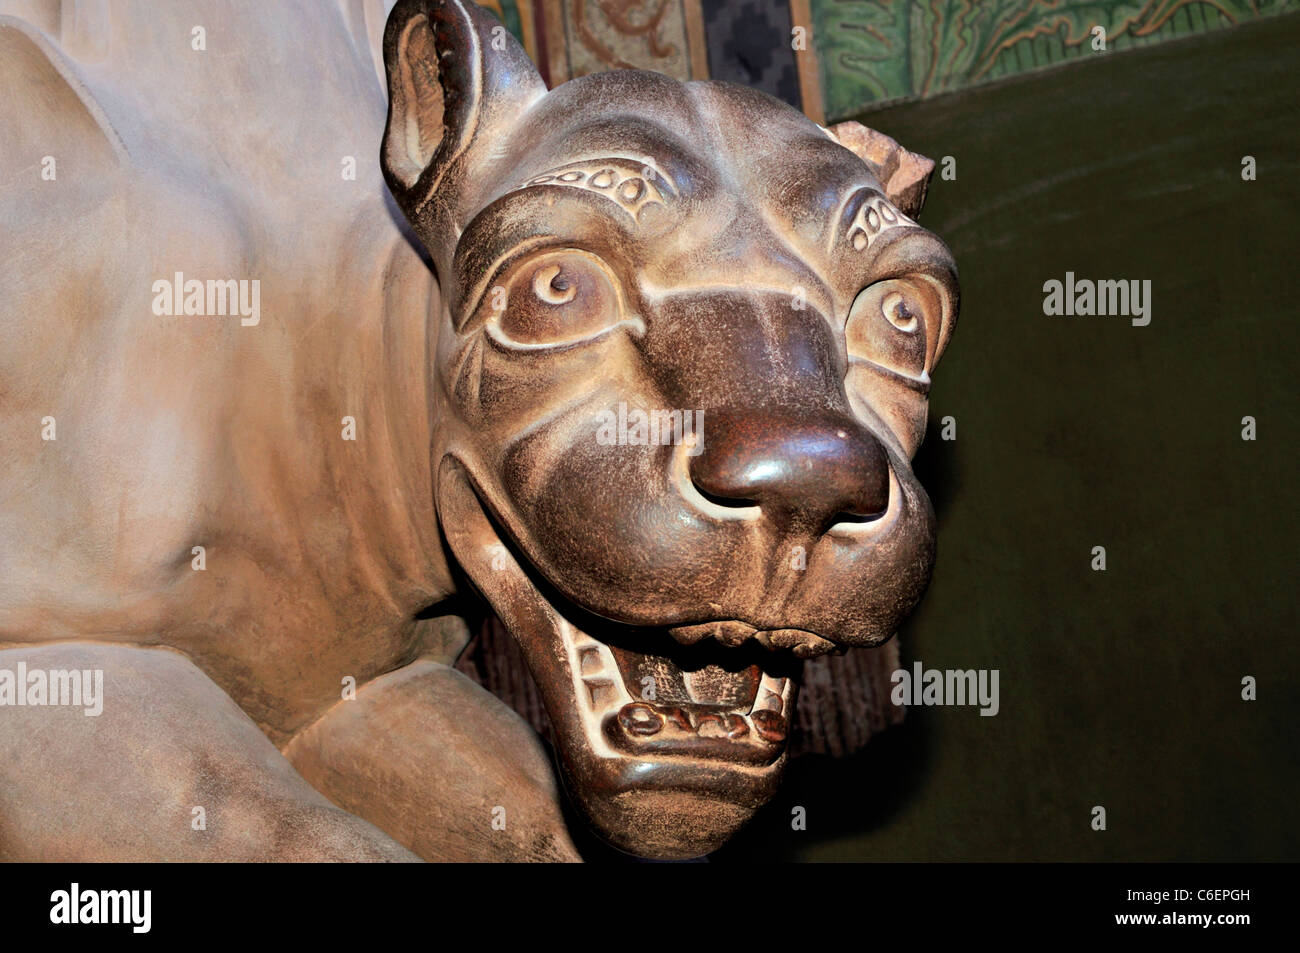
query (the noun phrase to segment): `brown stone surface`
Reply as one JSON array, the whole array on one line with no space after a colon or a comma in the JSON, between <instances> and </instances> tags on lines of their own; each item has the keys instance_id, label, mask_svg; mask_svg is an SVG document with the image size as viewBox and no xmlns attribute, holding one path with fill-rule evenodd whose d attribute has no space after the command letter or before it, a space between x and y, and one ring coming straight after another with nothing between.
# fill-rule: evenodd
<instances>
[{"instance_id":1,"label":"brown stone surface","mask_svg":"<svg viewBox=\"0 0 1300 953\"><path fill-rule=\"evenodd\" d=\"M649 857L693 857L720 845L776 791L794 724L828 750L851 750L885 722L878 665L857 661L830 679L826 652L883 646L926 588L934 551L934 514L908 463L925 430L929 378L957 319L956 269L943 243L916 224L926 162L870 137L868 158L795 110L744 88L621 69L581 77L548 92L530 61L489 15L463 0L401 0L381 31L374 4L158 4L123 2L101 21L60 15L51 4L2 4L24 18L0 20L0 210L2 437L0 528L0 656L48 666L81 656L105 672L105 713L94 719L56 707L0 710L0 854L41 858L412 858L572 858L554 775L526 723L452 669L480 597L516 640L547 712L558 763L579 812L614 846ZM238 310L188 298L186 280L261 289ZM210 804L208 838L196 838L186 813L196 799ZM391 106L375 81L381 32ZM796 710L801 676L821 714Z\"/></svg>"},{"instance_id":2,"label":"brown stone surface","mask_svg":"<svg viewBox=\"0 0 1300 953\"><path fill-rule=\"evenodd\" d=\"M359 690L356 701L341 701L317 723L297 735L284 754L307 781L341 807L367 819L428 860L576 861L577 857L558 807L560 796L549 760L536 736L521 719L456 670L424 660L370 682Z\"/></svg>"}]
</instances>

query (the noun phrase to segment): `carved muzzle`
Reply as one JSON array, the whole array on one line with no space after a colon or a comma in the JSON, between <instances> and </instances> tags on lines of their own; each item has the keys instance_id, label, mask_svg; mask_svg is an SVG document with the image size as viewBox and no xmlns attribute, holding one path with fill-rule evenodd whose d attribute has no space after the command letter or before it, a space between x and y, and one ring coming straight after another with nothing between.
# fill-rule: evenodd
<instances>
[{"instance_id":1,"label":"carved muzzle","mask_svg":"<svg viewBox=\"0 0 1300 953\"><path fill-rule=\"evenodd\" d=\"M726 83L680 84L655 74L623 70L583 77L548 93L523 53L471 2L402 0L385 34L391 105L382 158L391 190L435 259L445 298L437 351L439 418L433 452L439 519L456 561L519 642L545 700L568 790L604 838L629 852L658 857L696 856L718 846L774 793L782 770L801 660L836 649L883 643L923 594L933 559L933 512L908 463L924 432L929 379L958 313L955 267L944 245L915 223L930 164L856 124L825 131L782 103Z\"/></svg>"}]
</instances>

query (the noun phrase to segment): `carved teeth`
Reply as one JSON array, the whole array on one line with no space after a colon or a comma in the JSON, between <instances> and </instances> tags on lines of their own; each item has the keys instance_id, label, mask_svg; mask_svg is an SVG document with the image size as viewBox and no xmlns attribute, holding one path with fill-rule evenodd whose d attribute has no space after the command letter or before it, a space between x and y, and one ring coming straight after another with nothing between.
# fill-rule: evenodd
<instances>
[{"instance_id":1,"label":"carved teeth","mask_svg":"<svg viewBox=\"0 0 1300 953\"><path fill-rule=\"evenodd\" d=\"M743 717L739 715L710 713L700 715L695 731L702 737L725 737L733 740L743 737L749 733L749 729Z\"/></svg>"},{"instance_id":2,"label":"carved teeth","mask_svg":"<svg viewBox=\"0 0 1300 953\"><path fill-rule=\"evenodd\" d=\"M699 716L695 731L702 737L723 737L727 735L726 724L721 715L709 713Z\"/></svg>"},{"instance_id":3,"label":"carved teeth","mask_svg":"<svg viewBox=\"0 0 1300 953\"><path fill-rule=\"evenodd\" d=\"M835 644L810 632L794 629L758 630L745 623L733 620L709 622L668 628L669 634L681 644L692 645L711 637L726 646L735 648L752 639L770 650L790 650L797 658L808 659L836 651L841 651Z\"/></svg>"},{"instance_id":4,"label":"carved teeth","mask_svg":"<svg viewBox=\"0 0 1300 953\"><path fill-rule=\"evenodd\" d=\"M835 650L834 644L824 640L819 639L814 642L807 642L794 646L793 653L799 659L809 659L830 653Z\"/></svg>"},{"instance_id":5,"label":"carved teeth","mask_svg":"<svg viewBox=\"0 0 1300 953\"><path fill-rule=\"evenodd\" d=\"M590 716L606 724L605 732L621 733L625 739L646 741L667 731L669 736L694 736L701 739L722 739L738 742L776 744L784 741L789 730L784 713L794 691L790 679L762 673L750 712L722 710L701 706L661 705L631 698L609 647L576 628L566 625L562 630L576 682L590 703ZM781 644L768 646L820 654L833 644L800 630L778 630L761 632L741 622L712 622L671 630L677 640L689 645L711 636L726 644L738 645L755 636L765 643L770 635Z\"/></svg>"},{"instance_id":6,"label":"carved teeth","mask_svg":"<svg viewBox=\"0 0 1300 953\"><path fill-rule=\"evenodd\" d=\"M706 739L725 739L737 741L750 735L752 729L763 742L774 743L784 742L788 733L787 721L779 710L757 709L748 716L732 712L703 711L697 713L693 724L689 714L680 708L660 708L648 702L628 702L618 711L617 721L627 735L635 737L651 737L659 734L668 727ZM781 703L780 697L773 695L777 705Z\"/></svg>"},{"instance_id":7,"label":"carved teeth","mask_svg":"<svg viewBox=\"0 0 1300 953\"><path fill-rule=\"evenodd\" d=\"M753 712L768 711L778 714L783 714L790 690L790 684L788 679L775 677L764 673L757 692Z\"/></svg>"},{"instance_id":8,"label":"carved teeth","mask_svg":"<svg viewBox=\"0 0 1300 953\"><path fill-rule=\"evenodd\" d=\"M730 647L738 647L755 635L757 630L750 626L737 621L731 621L718 623L718 629L714 636L719 642Z\"/></svg>"},{"instance_id":9,"label":"carved teeth","mask_svg":"<svg viewBox=\"0 0 1300 953\"><path fill-rule=\"evenodd\" d=\"M580 669L583 676L594 675L604 670L604 663L602 658L598 649L594 648L585 648L580 651Z\"/></svg>"},{"instance_id":10,"label":"carved teeth","mask_svg":"<svg viewBox=\"0 0 1300 953\"><path fill-rule=\"evenodd\" d=\"M631 734L642 736L649 736L657 734L664 728L665 718L649 704L641 702L635 702L623 706L618 715L619 722L625 730Z\"/></svg>"},{"instance_id":11,"label":"carved teeth","mask_svg":"<svg viewBox=\"0 0 1300 953\"><path fill-rule=\"evenodd\" d=\"M671 627L668 631L670 635L681 644L693 645L715 634L720 623L711 622L693 625Z\"/></svg>"},{"instance_id":12,"label":"carved teeth","mask_svg":"<svg viewBox=\"0 0 1300 953\"><path fill-rule=\"evenodd\" d=\"M760 738L767 742L778 743L785 741L788 733L788 727L785 717L777 712L766 710L758 710L751 715L751 719Z\"/></svg>"},{"instance_id":13,"label":"carved teeth","mask_svg":"<svg viewBox=\"0 0 1300 953\"><path fill-rule=\"evenodd\" d=\"M619 693L618 688L613 680L605 679L584 679L583 682L588 692L592 706L598 710L607 709L616 701Z\"/></svg>"},{"instance_id":14,"label":"carved teeth","mask_svg":"<svg viewBox=\"0 0 1300 953\"><path fill-rule=\"evenodd\" d=\"M680 729L687 732L695 730L687 713L682 709L678 707L668 708L661 710L667 719L671 721Z\"/></svg>"},{"instance_id":15,"label":"carved teeth","mask_svg":"<svg viewBox=\"0 0 1300 953\"><path fill-rule=\"evenodd\" d=\"M836 644L806 631L794 629L780 629L765 633L769 647L790 649L797 658L806 659L826 654L835 650Z\"/></svg>"},{"instance_id":16,"label":"carved teeth","mask_svg":"<svg viewBox=\"0 0 1300 953\"><path fill-rule=\"evenodd\" d=\"M772 711L777 713L781 713L783 706L783 701L779 694L768 691L766 692L761 692L762 697L759 698L754 707L754 711Z\"/></svg>"}]
</instances>

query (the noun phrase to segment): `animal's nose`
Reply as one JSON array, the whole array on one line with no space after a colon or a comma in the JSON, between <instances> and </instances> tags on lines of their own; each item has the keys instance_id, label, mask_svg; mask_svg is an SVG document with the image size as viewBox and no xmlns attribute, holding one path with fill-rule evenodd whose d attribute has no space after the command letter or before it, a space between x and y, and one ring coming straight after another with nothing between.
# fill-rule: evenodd
<instances>
[{"instance_id":1,"label":"animal's nose","mask_svg":"<svg viewBox=\"0 0 1300 953\"><path fill-rule=\"evenodd\" d=\"M690 473L695 486L711 501L726 506L759 506L768 518L820 535L836 522L864 522L881 517L888 508L890 489L888 457L883 447L867 430L846 416L832 415L821 417L778 415L753 411L735 414L715 413L704 435L702 450L691 460Z\"/></svg>"}]
</instances>

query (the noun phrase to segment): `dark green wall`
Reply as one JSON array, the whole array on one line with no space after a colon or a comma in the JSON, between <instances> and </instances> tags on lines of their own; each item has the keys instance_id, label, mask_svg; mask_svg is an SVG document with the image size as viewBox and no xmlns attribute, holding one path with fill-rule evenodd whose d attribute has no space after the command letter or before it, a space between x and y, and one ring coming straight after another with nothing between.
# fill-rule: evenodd
<instances>
[{"instance_id":1,"label":"dark green wall","mask_svg":"<svg viewBox=\"0 0 1300 953\"><path fill-rule=\"evenodd\" d=\"M961 267L963 306L955 338L935 377L929 435L916 464L940 515L940 558L927 600L902 633L904 658L930 667L1000 669L1001 713L988 719L971 708L919 708L852 760L802 759L776 803L718 859L1079 860L1300 859L1300 775L1295 473L1298 272L1300 16L1287 16L869 114L861 119L924 155L957 158L957 181L934 180L922 222L949 242ZM1132 327L1125 317L1044 317L1042 284L1070 270L1079 277L1151 279L1153 310L1149 327ZM956 442L938 440L938 421L949 414L959 422ZM808 809L808 832L789 830L792 804ZM1242 675L1258 678L1258 702L1240 700ZM1108 571L1090 570L1090 549L1106 546ZM1244 415L1258 418L1258 441L1240 439ZM1257 158L1258 181L1241 180L1242 156ZM1090 829L1092 806L1106 806L1108 830Z\"/></svg>"},{"instance_id":2,"label":"dark green wall","mask_svg":"<svg viewBox=\"0 0 1300 953\"><path fill-rule=\"evenodd\" d=\"M1144 48L1200 33L1232 27L1297 9L1296 0L981 0L977 2L939 3L928 0L812 0L813 42L821 68L823 97L829 118L840 119L873 105L906 98L921 98L1026 72L1081 62L1101 55ZM1101 48L1097 27L1104 31L1105 47ZM746 0L725 0L733 5Z\"/></svg>"}]
</instances>

